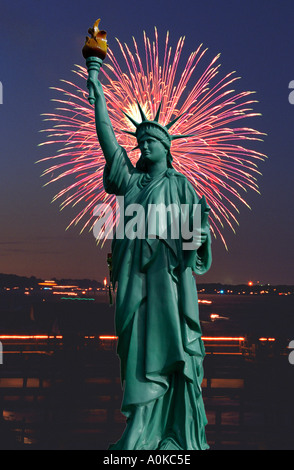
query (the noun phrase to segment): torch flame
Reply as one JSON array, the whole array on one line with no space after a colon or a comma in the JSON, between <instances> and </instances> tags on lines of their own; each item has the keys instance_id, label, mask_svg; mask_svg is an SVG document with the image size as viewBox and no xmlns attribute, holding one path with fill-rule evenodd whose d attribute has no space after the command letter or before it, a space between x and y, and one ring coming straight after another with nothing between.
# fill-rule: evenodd
<instances>
[{"instance_id":1,"label":"torch flame","mask_svg":"<svg viewBox=\"0 0 294 470\"><path fill-rule=\"evenodd\" d=\"M82 52L85 59L92 56L97 57L103 60L106 56L107 52L107 46L108 48L106 37L106 31L102 30L100 32L99 27L100 19L97 19L93 27L88 29L88 33L91 35L90 39L87 35L85 43Z\"/></svg>"}]
</instances>

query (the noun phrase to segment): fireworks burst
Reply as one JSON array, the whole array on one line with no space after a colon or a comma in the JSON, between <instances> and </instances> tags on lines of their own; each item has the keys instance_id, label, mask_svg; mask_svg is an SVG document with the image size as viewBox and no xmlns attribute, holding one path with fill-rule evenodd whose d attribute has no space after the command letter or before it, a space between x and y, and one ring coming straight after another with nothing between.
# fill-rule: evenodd
<instances>
[{"instance_id":1,"label":"fireworks burst","mask_svg":"<svg viewBox=\"0 0 294 470\"><path fill-rule=\"evenodd\" d=\"M237 206L241 203L249 207L242 194L249 189L258 192L257 178L259 174L258 163L265 159L265 155L244 146L250 140L261 140L262 132L246 127L234 127L236 121L259 115L250 108L255 101L250 97L254 92L235 92L231 87L238 78L233 71L219 79L219 54L198 74L206 51L201 45L190 55L183 69L179 65L185 38L180 38L173 53L169 43L169 33L167 33L163 49L163 61L160 62L158 34L155 28L155 39L151 42L144 32L144 58L140 57L137 41L133 37L133 50L117 41L127 72L123 71L117 56L109 48L106 61L101 69L100 74L110 118L119 144L125 148L133 164L139 159L139 150L132 150L136 144L135 138L122 132L122 129L134 130L122 112L122 110L139 122L136 100L140 103L147 117L153 119L158 106L162 102L160 123L164 125L183 113L171 129L172 134L193 134L194 137L173 141L171 149L174 169L184 174L195 188L199 196L204 194L211 209L211 230L216 238L218 234L226 247L223 231L226 224L234 231L239 211ZM42 173L51 179L45 184L51 184L68 177L72 183L57 193L52 201L61 200L60 208L80 205L79 212L68 226L82 224L81 232L86 229L92 230L96 218L93 214L95 206L100 203L109 203L115 215L115 196L106 194L103 187L103 173L105 160L97 139L93 107L88 102L86 89L87 69L77 65L73 73L82 79L83 86L62 80L66 88L52 88L63 96L55 100L59 105L54 114L45 114L45 121L50 121L50 126L42 132L48 133L47 140L40 145L58 144L59 150L55 155L44 158L39 162L50 162L50 167ZM110 232L115 222L110 215L106 231Z\"/></svg>"}]
</instances>

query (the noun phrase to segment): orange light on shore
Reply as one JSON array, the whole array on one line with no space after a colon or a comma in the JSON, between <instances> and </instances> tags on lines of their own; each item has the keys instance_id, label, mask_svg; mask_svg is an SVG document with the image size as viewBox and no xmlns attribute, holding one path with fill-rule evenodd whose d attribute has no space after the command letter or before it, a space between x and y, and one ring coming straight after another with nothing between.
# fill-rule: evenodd
<instances>
[{"instance_id":1,"label":"orange light on shore","mask_svg":"<svg viewBox=\"0 0 294 470\"><path fill-rule=\"evenodd\" d=\"M38 283L38 285L42 286L46 286L50 287L50 286L52 287L57 285L58 284L54 281L48 281L50 280Z\"/></svg>"},{"instance_id":2,"label":"orange light on shore","mask_svg":"<svg viewBox=\"0 0 294 470\"><path fill-rule=\"evenodd\" d=\"M56 285L55 288L58 289L77 289L78 287L79 286L71 285Z\"/></svg>"},{"instance_id":3,"label":"orange light on shore","mask_svg":"<svg viewBox=\"0 0 294 470\"><path fill-rule=\"evenodd\" d=\"M251 281L249 281L248 284L248 286L253 286L253 282Z\"/></svg>"},{"instance_id":4,"label":"orange light on shore","mask_svg":"<svg viewBox=\"0 0 294 470\"><path fill-rule=\"evenodd\" d=\"M107 279L105 276L103 283L104 287L108 286L107 285Z\"/></svg>"},{"instance_id":5,"label":"orange light on shore","mask_svg":"<svg viewBox=\"0 0 294 470\"><path fill-rule=\"evenodd\" d=\"M74 296L78 296L78 294L74 292L62 291L54 291L53 294L56 295L63 295Z\"/></svg>"},{"instance_id":6,"label":"orange light on shore","mask_svg":"<svg viewBox=\"0 0 294 470\"><path fill-rule=\"evenodd\" d=\"M264 342L268 341L270 342L274 342L275 340L275 338L268 338L263 337L259 338L259 341Z\"/></svg>"},{"instance_id":7,"label":"orange light on shore","mask_svg":"<svg viewBox=\"0 0 294 470\"><path fill-rule=\"evenodd\" d=\"M202 337L202 340L205 341L230 341L228 342L235 341L243 341L246 339L243 337Z\"/></svg>"},{"instance_id":8,"label":"orange light on shore","mask_svg":"<svg viewBox=\"0 0 294 470\"><path fill-rule=\"evenodd\" d=\"M119 338L117 336L105 335L103 336L99 336L99 339L104 340L115 340Z\"/></svg>"},{"instance_id":9,"label":"orange light on shore","mask_svg":"<svg viewBox=\"0 0 294 470\"><path fill-rule=\"evenodd\" d=\"M64 337L62 336L44 335L2 335L0 336L0 340L8 339L6 340L15 339L25 340L34 339L38 340L51 339L61 339Z\"/></svg>"},{"instance_id":10,"label":"orange light on shore","mask_svg":"<svg viewBox=\"0 0 294 470\"><path fill-rule=\"evenodd\" d=\"M16 339L21 340L36 340L57 339L63 339L62 335L53 336L55 335L0 335L0 340L12 340ZM243 337L207 337L203 336L202 339L204 341L226 341L230 342L235 341L243 341L246 339ZM117 340L119 336L111 335L100 335L99 338L101 340ZM275 341L275 338L260 338L259 341ZM95 338L95 336L85 336L86 340L88 338Z\"/></svg>"}]
</instances>

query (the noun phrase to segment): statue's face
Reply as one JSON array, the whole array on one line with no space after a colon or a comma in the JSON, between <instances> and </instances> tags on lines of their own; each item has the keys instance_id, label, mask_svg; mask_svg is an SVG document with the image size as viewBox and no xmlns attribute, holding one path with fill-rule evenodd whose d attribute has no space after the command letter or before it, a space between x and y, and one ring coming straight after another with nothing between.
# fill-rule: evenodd
<instances>
[{"instance_id":1,"label":"statue's face","mask_svg":"<svg viewBox=\"0 0 294 470\"><path fill-rule=\"evenodd\" d=\"M157 139L154 137L150 136L147 134L141 138L138 144L140 150L143 157L151 162L157 162L163 159L166 159L167 154L167 150L163 144Z\"/></svg>"}]
</instances>

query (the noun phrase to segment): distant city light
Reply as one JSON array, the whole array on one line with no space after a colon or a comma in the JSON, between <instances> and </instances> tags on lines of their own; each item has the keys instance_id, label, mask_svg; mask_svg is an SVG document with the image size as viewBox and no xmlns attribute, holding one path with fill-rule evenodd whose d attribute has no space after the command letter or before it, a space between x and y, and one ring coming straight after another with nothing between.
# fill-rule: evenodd
<instances>
[{"instance_id":1,"label":"distant city light","mask_svg":"<svg viewBox=\"0 0 294 470\"><path fill-rule=\"evenodd\" d=\"M79 286L73 285L57 285L56 283L55 288L58 289L77 289L78 287Z\"/></svg>"},{"instance_id":2,"label":"distant city light","mask_svg":"<svg viewBox=\"0 0 294 470\"><path fill-rule=\"evenodd\" d=\"M63 337L63 336L43 335L1 335L0 338L0 340L12 340L16 339L25 340L36 339L36 340L55 339L62 339Z\"/></svg>"},{"instance_id":3,"label":"distant city light","mask_svg":"<svg viewBox=\"0 0 294 470\"><path fill-rule=\"evenodd\" d=\"M99 336L99 339L102 340L117 340L118 338L117 336L107 335L106 335Z\"/></svg>"},{"instance_id":4,"label":"distant city light","mask_svg":"<svg viewBox=\"0 0 294 470\"><path fill-rule=\"evenodd\" d=\"M73 296L77 296L78 294L74 292L60 291L54 291L53 294L56 295L64 295Z\"/></svg>"},{"instance_id":5,"label":"distant city light","mask_svg":"<svg viewBox=\"0 0 294 470\"><path fill-rule=\"evenodd\" d=\"M63 335L6 335L0 335L0 340L36 340L57 339L63 339ZM246 339L243 337L207 337L203 336L202 339L204 341L229 341L227 342L236 341L243 341ZM101 340L117 340L119 336L111 335L100 335L99 338ZM275 341L275 338L260 338L260 340L267 341ZM85 336L85 338L89 338L93 339L96 336Z\"/></svg>"},{"instance_id":6,"label":"distant city light","mask_svg":"<svg viewBox=\"0 0 294 470\"><path fill-rule=\"evenodd\" d=\"M248 284L248 286L253 286L253 282L251 281L249 281Z\"/></svg>"},{"instance_id":7,"label":"distant city light","mask_svg":"<svg viewBox=\"0 0 294 470\"><path fill-rule=\"evenodd\" d=\"M204 341L230 341L228 342L235 341L245 341L245 338L243 337L207 337L203 336L202 339Z\"/></svg>"},{"instance_id":8,"label":"distant city light","mask_svg":"<svg viewBox=\"0 0 294 470\"><path fill-rule=\"evenodd\" d=\"M43 286L55 286L57 285L55 281L44 280L46 281L38 283L38 285Z\"/></svg>"}]
</instances>

